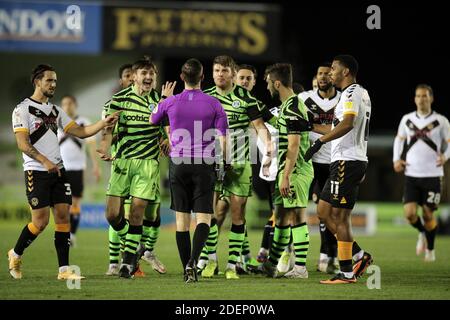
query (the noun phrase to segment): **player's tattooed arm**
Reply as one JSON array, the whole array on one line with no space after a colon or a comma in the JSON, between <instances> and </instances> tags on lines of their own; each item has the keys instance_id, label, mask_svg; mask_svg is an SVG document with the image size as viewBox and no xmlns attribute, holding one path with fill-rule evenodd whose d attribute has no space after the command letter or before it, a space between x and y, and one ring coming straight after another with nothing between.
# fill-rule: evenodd
<instances>
[{"instance_id":1,"label":"player's tattooed arm","mask_svg":"<svg viewBox=\"0 0 450 320\"><path fill-rule=\"evenodd\" d=\"M28 144L22 151L23 152L28 156L36 160L38 160L39 156L41 155L37 149L32 146L33 145Z\"/></svg>"},{"instance_id":2,"label":"player's tattooed arm","mask_svg":"<svg viewBox=\"0 0 450 320\"><path fill-rule=\"evenodd\" d=\"M60 170L57 164L55 164L42 154L31 144L28 132L15 132L16 139L19 150L28 156L38 161L47 169L49 173L58 173L60 176Z\"/></svg>"},{"instance_id":3,"label":"player's tattooed arm","mask_svg":"<svg viewBox=\"0 0 450 320\"><path fill-rule=\"evenodd\" d=\"M15 133L17 143L19 150L28 156L40 162L42 162L42 158L46 158L30 143L30 140L28 132L16 132L16 135Z\"/></svg>"}]
</instances>

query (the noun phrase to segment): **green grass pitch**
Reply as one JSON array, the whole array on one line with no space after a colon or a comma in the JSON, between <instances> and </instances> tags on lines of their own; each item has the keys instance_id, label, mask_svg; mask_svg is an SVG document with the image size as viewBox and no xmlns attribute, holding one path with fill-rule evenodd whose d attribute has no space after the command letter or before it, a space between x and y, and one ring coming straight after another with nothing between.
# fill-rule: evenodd
<instances>
[{"instance_id":1,"label":"green grass pitch","mask_svg":"<svg viewBox=\"0 0 450 320\"><path fill-rule=\"evenodd\" d=\"M166 265L168 272L164 275L158 274L142 261L146 277L130 280L104 276L108 265L107 234L106 230L80 230L78 236L78 247L71 251L71 263L80 266L82 273L87 279L82 281L80 290L69 290L64 281L56 281L57 261L52 239L53 229L51 225L26 251L23 260L23 280L13 280L8 273L6 253L14 244L25 222L1 221L0 226L0 299L163 299L201 299L214 300L231 299L235 300L310 299L450 299L450 237L441 236L436 239L436 250L437 262L427 263L415 255L416 231L406 225L395 226L390 223L379 226L376 236L370 237L357 237L358 242L374 256L374 264L380 268L381 282L381 289L368 289L366 282L369 275L366 275L355 284L350 285L330 286L321 285L318 281L328 276L315 271L319 247L319 235L312 235L308 261L309 279L270 279L256 275L242 276L238 281L226 280L223 275L210 279L201 279L197 284L185 284L182 280L181 269L173 229L162 228L155 252ZM221 270L225 269L227 246L227 240L224 232L219 240L219 261ZM261 232L252 230L249 234L252 253L256 254L260 244Z\"/></svg>"}]
</instances>

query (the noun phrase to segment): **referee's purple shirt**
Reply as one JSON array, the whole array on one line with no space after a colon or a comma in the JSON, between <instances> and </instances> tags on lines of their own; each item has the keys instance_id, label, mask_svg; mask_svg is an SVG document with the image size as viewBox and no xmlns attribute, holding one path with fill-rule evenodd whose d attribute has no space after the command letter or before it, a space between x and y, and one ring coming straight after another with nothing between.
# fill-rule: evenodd
<instances>
[{"instance_id":1,"label":"referee's purple shirt","mask_svg":"<svg viewBox=\"0 0 450 320\"><path fill-rule=\"evenodd\" d=\"M152 124L159 124L167 115L170 123L170 139L172 147L170 158L186 157L187 158L210 158L214 157L214 148L215 135L225 136L228 128L228 123L226 113L218 100L204 93L198 89L185 90L181 93L167 98L158 105L153 111L151 118Z\"/></svg>"}]
</instances>

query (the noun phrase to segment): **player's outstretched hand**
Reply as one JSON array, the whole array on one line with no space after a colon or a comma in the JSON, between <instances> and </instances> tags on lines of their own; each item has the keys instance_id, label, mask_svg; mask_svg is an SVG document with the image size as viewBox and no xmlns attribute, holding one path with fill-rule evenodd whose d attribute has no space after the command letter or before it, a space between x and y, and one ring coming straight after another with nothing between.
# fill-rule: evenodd
<instances>
[{"instance_id":1,"label":"player's outstretched hand","mask_svg":"<svg viewBox=\"0 0 450 320\"><path fill-rule=\"evenodd\" d=\"M319 139L317 139L311 146L307 151L305 154L304 159L305 161L309 161L313 156L314 154L318 152L324 143Z\"/></svg>"},{"instance_id":2,"label":"player's outstretched hand","mask_svg":"<svg viewBox=\"0 0 450 320\"><path fill-rule=\"evenodd\" d=\"M176 85L176 81L172 82L166 81L166 83L162 85L161 95L167 97L169 97L173 95L173 91L174 91Z\"/></svg>"},{"instance_id":3,"label":"player's outstretched hand","mask_svg":"<svg viewBox=\"0 0 450 320\"><path fill-rule=\"evenodd\" d=\"M116 122L118 121L121 111L118 111L108 116L104 119L105 125L107 127L115 125Z\"/></svg>"}]
</instances>

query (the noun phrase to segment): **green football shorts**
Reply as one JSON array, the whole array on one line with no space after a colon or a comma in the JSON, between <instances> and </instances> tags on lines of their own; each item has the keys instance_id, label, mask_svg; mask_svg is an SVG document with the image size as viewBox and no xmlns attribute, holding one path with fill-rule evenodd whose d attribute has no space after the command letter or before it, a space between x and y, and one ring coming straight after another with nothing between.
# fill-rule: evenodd
<instances>
[{"instance_id":1,"label":"green football shorts","mask_svg":"<svg viewBox=\"0 0 450 320\"><path fill-rule=\"evenodd\" d=\"M283 175L283 171L278 173L273 196L273 202L275 206L281 206L285 208L306 208L308 203L309 189L313 179L313 176L292 173L290 177L291 191L291 196L287 198L283 198L280 193L279 188Z\"/></svg>"},{"instance_id":2,"label":"green football shorts","mask_svg":"<svg viewBox=\"0 0 450 320\"><path fill-rule=\"evenodd\" d=\"M226 172L223 183L216 182L215 188L215 192L218 192L227 197L232 194L243 197L248 197L252 195L252 172L251 163L247 161L247 162L240 164L232 164L232 169Z\"/></svg>"},{"instance_id":3,"label":"green football shorts","mask_svg":"<svg viewBox=\"0 0 450 320\"><path fill-rule=\"evenodd\" d=\"M145 159L116 159L112 162L111 175L108 186L107 193L108 196L129 197L129 196L144 199L156 203L160 203L160 177L159 162L153 159L149 160Z\"/></svg>"}]
</instances>

